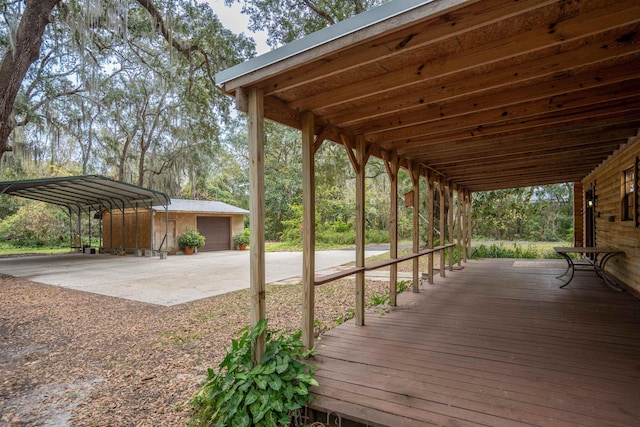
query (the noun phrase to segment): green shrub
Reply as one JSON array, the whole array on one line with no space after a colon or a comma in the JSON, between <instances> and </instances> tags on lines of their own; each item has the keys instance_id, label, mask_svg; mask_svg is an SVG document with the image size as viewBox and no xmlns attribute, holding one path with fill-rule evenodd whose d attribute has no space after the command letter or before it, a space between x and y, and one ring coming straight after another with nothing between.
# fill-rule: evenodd
<instances>
[{"instance_id":1,"label":"green shrub","mask_svg":"<svg viewBox=\"0 0 640 427\"><path fill-rule=\"evenodd\" d=\"M52 206L42 202L33 202L20 207L17 212L0 222L0 239L17 247L28 246L55 246L64 244L68 242L68 216L60 208Z\"/></svg>"},{"instance_id":2,"label":"green shrub","mask_svg":"<svg viewBox=\"0 0 640 427\"><path fill-rule=\"evenodd\" d=\"M183 249L186 247L197 248L204 246L205 242L205 237L201 235L197 229L188 229L185 233L179 236L177 241L180 248Z\"/></svg>"},{"instance_id":3,"label":"green shrub","mask_svg":"<svg viewBox=\"0 0 640 427\"><path fill-rule=\"evenodd\" d=\"M512 249L506 247L502 244L497 245L492 243L490 246L481 245L473 249L471 256L471 258L477 259L482 258L519 258L534 259L539 258L538 252L529 245L527 249L523 249L520 245L514 244Z\"/></svg>"},{"instance_id":4,"label":"green shrub","mask_svg":"<svg viewBox=\"0 0 640 427\"><path fill-rule=\"evenodd\" d=\"M249 228L245 228L243 232L243 233L236 234L233 238L234 244L237 246L245 245L249 245L250 243L250 232Z\"/></svg>"},{"instance_id":5,"label":"green shrub","mask_svg":"<svg viewBox=\"0 0 640 427\"><path fill-rule=\"evenodd\" d=\"M209 427L214 425L219 427L232 426L253 426L264 427L289 426L292 419L299 410L310 403L309 387L318 385L317 381L312 377L316 367L306 365L303 359L313 354L313 350L307 352L300 340L301 332L287 337L277 331L267 330L267 320L261 320L252 331L247 327L240 331L240 338L232 341L232 347L227 349L226 356L219 366L217 372L212 369L208 369L208 379L191 401L195 411L191 426ZM266 333L266 350L258 365L252 362L252 344L262 333Z\"/></svg>"}]
</instances>

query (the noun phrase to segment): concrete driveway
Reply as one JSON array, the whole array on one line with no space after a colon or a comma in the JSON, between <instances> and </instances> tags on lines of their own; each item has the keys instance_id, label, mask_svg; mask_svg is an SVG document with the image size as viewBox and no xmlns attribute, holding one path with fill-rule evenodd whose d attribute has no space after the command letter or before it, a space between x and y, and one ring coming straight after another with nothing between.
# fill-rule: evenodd
<instances>
[{"instance_id":1,"label":"concrete driveway","mask_svg":"<svg viewBox=\"0 0 640 427\"><path fill-rule=\"evenodd\" d=\"M23 278L40 283L65 287L99 294L168 306L184 303L249 287L249 251L202 252L193 256L175 255L166 259L126 256L75 254L1 258L0 263L0 273ZM272 283L302 277L302 252L271 252L266 254L266 283ZM351 250L316 251L316 273L355 261L355 252ZM381 254L386 251L367 251L366 256Z\"/></svg>"}]
</instances>

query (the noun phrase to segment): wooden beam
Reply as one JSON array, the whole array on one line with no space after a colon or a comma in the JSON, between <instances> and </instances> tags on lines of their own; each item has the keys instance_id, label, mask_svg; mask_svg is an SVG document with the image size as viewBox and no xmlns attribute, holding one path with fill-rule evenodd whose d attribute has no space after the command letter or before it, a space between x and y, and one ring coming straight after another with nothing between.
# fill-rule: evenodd
<instances>
[{"instance_id":1,"label":"wooden beam","mask_svg":"<svg viewBox=\"0 0 640 427\"><path fill-rule=\"evenodd\" d=\"M453 149L466 147L480 141L493 140L507 144L523 142L529 137L568 133L591 127L604 127L624 123L636 122L640 113L640 96L636 97L603 105L599 104L571 109L557 113L547 113L522 120L509 120L503 123L491 124L486 123L482 124L472 123L459 128L437 134L432 134L396 141L385 141L380 143L381 147L387 150L397 149L400 156L405 156L407 152L414 152L434 144L434 150L440 151L438 144L445 146L451 145Z\"/></svg>"},{"instance_id":2,"label":"wooden beam","mask_svg":"<svg viewBox=\"0 0 640 427\"><path fill-rule=\"evenodd\" d=\"M453 197L454 191L452 183L448 183L447 188L447 194L449 203L447 212L448 216L448 243L450 244L454 242L454 199ZM452 246L448 251L449 259L449 267L450 271L453 271L454 257L453 259L454 249Z\"/></svg>"},{"instance_id":3,"label":"wooden beam","mask_svg":"<svg viewBox=\"0 0 640 427\"><path fill-rule=\"evenodd\" d=\"M374 68L379 66L380 59L395 62L397 57L402 57L414 51L432 50L432 46L447 39L452 39L459 35L474 29L482 28L503 20L507 16L511 17L530 12L535 9L547 7L552 1L522 0L515 4L507 0L485 0L465 5L464 13L453 10L454 2L446 5L446 16L441 16L444 12L427 15L426 11L420 11L421 17L429 16L428 20L422 20L418 28L407 28L402 31L391 33L375 43L361 44L356 50L338 51L327 58L321 58L305 64L292 76L285 78L278 76L264 82L264 86L269 88L270 94L280 93L309 85L327 76L334 78L346 73L356 75L363 68ZM420 52L411 56L421 57ZM442 6L433 4L436 8Z\"/></svg>"},{"instance_id":4,"label":"wooden beam","mask_svg":"<svg viewBox=\"0 0 640 427\"><path fill-rule=\"evenodd\" d=\"M491 91L487 91L467 97L457 98L436 103L420 104L409 110L393 111L388 114L372 118L367 118L360 124L349 126L355 132L364 132L368 129L378 129L384 127L387 132L395 127L404 127L418 125L438 120L464 116L471 112L478 114L483 111L492 112L499 109L501 114L508 115L523 114L513 108L514 105L523 105L527 103L546 102L551 105L562 105L567 104L567 109L575 97L580 97L582 93L594 94L605 91L609 87L613 87L635 77L636 73L633 64L639 62L635 56L631 64L622 65L616 64L609 69L599 69L577 75L568 75L563 78L552 78L548 81L527 86L512 87L508 90L501 88Z\"/></svg>"},{"instance_id":5,"label":"wooden beam","mask_svg":"<svg viewBox=\"0 0 640 427\"><path fill-rule=\"evenodd\" d=\"M457 150L444 149L443 144L430 144L422 148L412 150L407 156L411 158L420 158L436 169L442 165L459 164L470 159L488 161L508 160L519 157L524 153L539 156L576 151L585 148L595 148L604 144L615 145L619 141L632 137L640 126L640 120L636 126L616 131L608 131L604 129L596 129L589 135L585 134L575 137L567 133L565 137L549 137L539 141L533 140L512 141L497 143L472 143L460 144ZM463 157L455 154L465 150L474 151L474 156ZM509 150L505 150L505 144L509 144Z\"/></svg>"},{"instance_id":6,"label":"wooden beam","mask_svg":"<svg viewBox=\"0 0 640 427\"><path fill-rule=\"evenodd\" d=\"M573 182L573 206L574 238L574 246L577 247L585 246L584 241L584 190L582 182Z\"/></svg>"},{"instance_id":7,"label":"wooden beam","mask_svg":"<svg viewBox=\"0 0 640 427\"><path fill-rule=\"evenodd\" d=\"M457 225L457 240L458 262L458 267L461 267L462 260L464 257L464 249L462 244L463 232L463 206L462 189L457 187L456 198L456 203Z\"/></svg>"},{"instance_id":8,"label":"wooden beam","mask_svg":"<svg viewBox=\"0 0 640 427\"><path fill-rule=\"evenodd\" d=\"M346 151L351 164L356 174L359 172L360 166L357 158L353 151L352 147L352 143L346 135L340 135L341 140L344 147ZM357 151L357 146L356 149Z\"/></svg>"},{"instance_id":9,"label":"wooden beam","mask_svg":"<svg viewBox=\"0 0 640 427\"><path fill-rule=\"evenodd\" d=\"M365 173L367 158L366 152L367 152L365 137L359 134L356 138L356 160L357 164L356 181L356 268L365 267ZM356 306L355 321L357 326L363 326L365 322L364 314L365 306L365 274L362 270L361 272L356 273ZM347 148L348 152L351 149Z\"/></svg>"},{"instance_id":10,"label":"wooden beam","mask_svg":"<svg viewBox=\"0 0 640 427\"><path fill-rule=\"evenodd\" d=\"M433 104L502 88L506 92L516 85L523 85L534 80L574 74L582 68L609 61L621 62L629 59L623 57L634 55L637 48L631 43L624 43L624 35L635 29L637 24L593 35L578 41L574 40L562 44L562 50L555 46L549 47L538 53L530 60L526 54L495 62L490 73L486 71L486 64L476 65L472 68L456 71L449 75L439 76L429 75L427 79L391 92L387 92L327 107L319 105L313 106L314 111L337 126L344 127L356 126L364 118L375 118L395 112L407 111L425 104ZM609 48L603 49L603 44Z\"/></svg>"},{"instance_id":11,"label":"wooden beam","mask_svg":"<svg viewBox=\"0 0 640 427\"><path fill-rule=\"evenodd\" d=\"M589 35L632 23L629 13L635 12L640 13L640 7L632 0L623 0L617 4L608 3L604 9L593 3L581 3L574 14L561 21L556 18L565 11L552 11L546 20L540 20L537 27L530 29L523 26L522 31L510 37L499 37L495 26L488 34L486 29L476 31L474 36L493 40L471 47L456 48L462 43L459 39L450 41L448 51L438 57L434 58L428 47L416 53L412 62L405 67L386 73L379 74L367 79L362 79L349 85L323 91L290 104L294 108L309 108L326 107L352 101L414 85L422 80L449 75L460 71L482 66L487 66L520 55L536 52L589 36ZM419 58L429 58L428 65ZM473 38L473 34L467 34L465 38ZM554 31L549 30L550 25L554 25ZM593 28L592 32L584 31Z\"/></svg>"},{"instance_id":12,"label":"wooden beam","mask_svg":"<svg viewBox=\"0 0 640 427\"><path fill-rule=\"evenodd\" d=\"M568 168L588 164L597 163L605 159L625 143L626 140L619 140L611 144L604 144L600 147L590 147L583 150L573 150L556 154L550 154L537 156L533 155L529 158L524 152L520 157L505 161L484 161L480 160L476 163L470 163L454 164L446 166L441 166L438 170L442 173L451 178L456 177L472 177L476 175L483 175L487 174L492 175L492 172L497 171L504 173L511 171L527 170L529 168L535 168L535 170L548 170L551 168ZM509 165L509 167L504 167L504 165Z\"/></svg>"},{"instance_id":13,"label":"wooden beam","mask_svg":"<svg viewBox=\"0 0 640 427\"><path fill-rule=\"evenodd\" d=\"M472 196L471 192L467 191L466 193L467 207L466 212L467 210L467 225L466 229L467 233L466 238L466 246L465 255L468 259L471 255L472 233Z\"/></svg>"},{"instance_id":14,"label":"wooden beam","mask_svg":"<svg viewBox=\"0 0 640 427\"><path fill-rule=\"evenodd\" d=\"M413 207L412 205L413 213L412 221L413 227L412 231L413 253L415 254L419 253L420 248L419 246L420 242L419 229L419 193L420 171L418 165L409 162L408 170L410 174L412 184L413 200ZM419 262L418 258L413 258L412 281L412 288L413 292L419 292Z\"/></svg>"},{"instance_id":15,"label":"wooden beam","mask_svg":"<svg viewBox=\"0 0 640 427\"><path fill-rule=\"evenodd\" d=\"M428 192L427 199L427 218L428 223L427 227L428 237L427 248L430 249L434 247L434 241L435 235L434 231L435 225L435 177L433 173L428 173L426 177L427 179ZM433 284L435 282L434 275L434 256L432 252L428 256L428 280L429 284Z\"/></svg>"},{"instance_id":16,"label":"wooden beam","mask_svg":"<svg viewBox=\"0 0 640 427\"><path fill-rule=\"evenodd\" d=\"M248 96L248 127L250 174L250 231L251 235L250 256L250 294L251 304L250 311L252 328L261 320L266 318L265 291L265 249L264 226L265 205L264 184L264 99L262 90L257 88L250 88ZM253 362L258 364L265 350L265 337L263 333L256 341L252 349Z\"/></svg>"},{"instance_id":17,"label":"wooden beam","mask_svg":"<svg viewBox=\"0 0 640 427\"><path fill-rule=\"evenodd\" d=\"M441 117L439 107L435 106L430 114L425 113L415 120L408 122L403 118L401 122L388 123L383 127L370 128L380 130L375 132L369 131L366 135L368 139L374 142L385 141L399 141L464 128L470 124L495 125L512 120L522 121L528 118L534 118L541 115L552 113L559 114L564 111L576 108L591 107L600 103L610 104L616 101L622 101L626 99L634 99L640 90L640 79L631 79L603 86L573 92L545 98L520 102L516 101L506 107L499 107L478 111L472 108L455 115Z\"/></svg>"},{"instance_id":18,"label":"wooden beam","mask_svg":"<svg viewBox=\"0 0 640 427\"><path fill-rule=\"evenodd\" d=\"M313 153L315 154L320 147L327 138L329 133L329 128L327 127L322 127L313 144ZM304 118L303 116L303 132L304 130ZM307 126L309 126L308 123Z\"/></svg>"},{"instance_id":19,"label":"wooden beam","mask_svg":"<svg viewBox=\"0 0 640 427\"><path fill-rule=\"evenodd\" d=\"M390 207L389 226L390 258L394 259L398 257L398 183L399 159L397 151L393 151L390 156L384 150L382 155L389 180L390 186ZM390 270L389 306L397 306L397 264L391 264Z\"/></svg>"},{"instance_id":20,"label":"wooden beam","mask_svg":"<svg viewBox=\"0 0 640 427\"><path fill-rule=\"evenodd\" d=\"M248 112L249 104L247 91L244 88L240 87L235 90L235 96L236 110L246 113Z\"/></svg>"},{"instance_id":21,"label":"wooden beam","mask_svg":"<svg viewBox=\"0 0 640 427\"><path fill-rule=\"evenodd\" d=\"M308 350L314 347L314 341L315 275L315 168L314 155L316 151L316 141L314 141L314 115L310 112L303 112L302 117L302 162L303 184L303 288L302 315L302 342Z\"/></svg>"},{"instance_id":22,"label":"wooden beam","mask_svg":"<svg viewBox=\"0 0 640 427\"><path fill-rule=\"evenodd\" d=\"M446 219L445 204L445 193L444 182L441 178L438 182L438 191L440 204L439 207L439 218L440 240L439 245L443 245L447 243L446 240L445 217ZM445 277L445 265L446 251L442 251L440 254L439 263L440 273L440 277Z\"/></svg>"}]
</instances>

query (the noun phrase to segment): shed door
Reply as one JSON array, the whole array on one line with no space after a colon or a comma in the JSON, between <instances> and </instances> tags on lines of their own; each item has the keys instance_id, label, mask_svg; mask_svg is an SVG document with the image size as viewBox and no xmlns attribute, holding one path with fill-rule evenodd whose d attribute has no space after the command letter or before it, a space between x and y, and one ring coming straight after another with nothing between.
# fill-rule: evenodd
<instances>
[{"instance_id":1,"label":"shed door","mask_svg":"<svg viewBox=\"0 0 640 427\"><path fill-rule=\"evenodd\" d=\"M197 217L197 227L199 231L205 238L205 245L197 250L201 252L206 251L231 250L230 240L231 242L231 226L229 217Z\"/></svg>"}]
</instances>

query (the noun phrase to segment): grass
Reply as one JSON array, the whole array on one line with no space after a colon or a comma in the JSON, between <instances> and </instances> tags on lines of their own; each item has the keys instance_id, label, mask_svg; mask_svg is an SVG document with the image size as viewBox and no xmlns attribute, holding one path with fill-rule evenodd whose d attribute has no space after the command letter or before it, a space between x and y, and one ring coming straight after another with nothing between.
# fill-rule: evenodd
<instances>
[{"instance_id":1,"label":"grass","mask_svg":"<svg viewBox=\"0 0 640 427\"><path fill-rule=\"evenodd\" d=\"M302 243L284 242L265 242L265 252L281 252L290 251L297 252L302 251ZM342 249L354 247L354 244L334 244L322 243L316 242L315 247L316 250L323 250Z\"/></svg>"},{"instance_id":2,"label":"grass","mask_svg":"<svg viewBox=\"0 0 640 427\"><path fill-rule=\"evenodd\" d=\"M0 256L14 255L37 254L55 254L68 253L72 250L68 247L17 247L9 245L0 245Z\"/></svg>"},{"instance_id":3,"label":"grass","mask_svg":"<svg viewBox=\"0 0 640 427\"><path fill-rule=\"evenodd\" d=\"M483 243L472 247L471 258L477 259L480 258L514 258L537 259L559 259L562 257L553 250L553 247L571 245L567 242L551 242L535 243L519 244L515 242L493 242L485 244Z\"/></svg>"}]
</instances>

